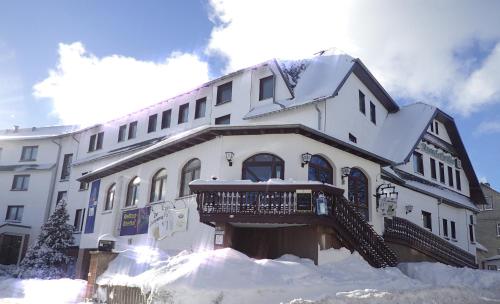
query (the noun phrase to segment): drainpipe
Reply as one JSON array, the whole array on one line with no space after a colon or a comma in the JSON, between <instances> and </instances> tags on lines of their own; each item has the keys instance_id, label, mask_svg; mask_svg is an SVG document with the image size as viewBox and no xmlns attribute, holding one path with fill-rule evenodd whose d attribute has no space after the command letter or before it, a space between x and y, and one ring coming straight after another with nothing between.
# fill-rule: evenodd
<instances>
[{"instance_id":1,"label":"drainpipe","mask_svg":"<svg viewBox=\"0 0 500 304\"><path fill-rule=\"evenodd\" d=\"M437 205L438 209L438 235L441 236L441 221L442 223L440 216L440 205L442 204L442 200L444 199L440 198L438 202L438 207Z\"/></svg>"},{"instance_id":2,"label":"drainpipe","mask_svg":"<svg viewBox=\"0 0 500 304\"><path fill-rule=\"evenodd\" d=\"M315 103L315 108L318 114L318 130L321 131L321 123L322 117L321 110L319 108L318 103Z\"/></svg>"},{"instance_id":3,"label":"drainpipe","mask_svg":"<svg viewBox=\"0 0 500 304\"><path fill-rule=\"evenodd\" d=\"M49 217L51 208L51 204L53 200L55 184L55 180L56 180L61 152L61 148L62 148L61 144L54 140L51 141L58 146L58 149L56 163L51 179L49 192L47 200L46 211L44 217L44 222L47 221L48 217Z\"/></svg>"},{"instance_id":4,"label":"drainpipe","mask_svg":"<svg viewBox=\"0 0 500 304\"><path fill-rule=\"evenodd\" d=\"M70 135L72 136L73 140L77 142L78 143L76 151L76 154L74 159L77 160L78 158L79 147L80 141L76 139L74 134Z\"/></svg>"}]
</instances>

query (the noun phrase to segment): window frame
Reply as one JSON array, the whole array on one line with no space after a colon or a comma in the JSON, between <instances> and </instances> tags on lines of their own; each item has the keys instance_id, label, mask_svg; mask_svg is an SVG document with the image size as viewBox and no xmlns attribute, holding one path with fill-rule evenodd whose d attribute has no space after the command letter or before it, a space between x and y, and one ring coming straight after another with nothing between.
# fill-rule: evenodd
<instances>
[{"instance_id":1,"label":"window frame","mask_svg":"<svg viewBox=\"0 0 500 304\"><path fill-rule=\"evenodd\" d=\"M126 124L119 126L118 138L117 142L122 142L126 140L127 136L127 124Z\"/></svg>"},{"instance_id":2,"label":"window frame","mask_svg":"<svg viewBox=\"0 0 500 304\"><path fill-rule=\"evenodd\" d=\"M274 154L270 153L258 153L249 157L243 161L242 166L242 176L241 174L243 180L250 180L255 181L248 177L249 167L259 167L270 168L271 172L270 179L280 179L284 180L285 176L285 161L280 157ZM259 156L271 156L271 160L267 160L263 161L255 159ZM258 179L260 179L258 176L252 173L252 175ZM278 177L278 167L280 167L279 173L280 177ZM262 180L256 180L259 181L264 181Z\"/></svg>"},{"instance_id":3,"label":"window frame","mask_svg":"<svg viewBox=\"0 0 500 304\"><path fill-rule=\"evenodd\" d=\"M56 205L60 203L59 202L63 199L65 199L67 202L68 192L69 191L58 191L56 199Z\"/></svg>"},{"instance_id":4,"label":"window frame","mask_svg":"<svg viewBox=\"0 0 500 304\"><path fill-rule=\"evenodd\" d=\"M166 197L167 179L167 171L165 168L161 168L154 174L151 180L151 185L149 201L150 203L162 201L165 201ZM157 185L159 185L159 189L157 189ZM158 199L154 198L158 197Z\"/></svg>"},{"instance_id":5,"label":"window frame","mask_svg":"<svg viewBox=\"0 0 500 304\"><path fill-rule=\"evenodd\" d=\"M328 160L320 155L316 154L311 156L311 159L308 164L308 181L318 181L326 183L334 185L333 184L334 171L333 167ZM323 176L326 175L329 180L325 181L321 180L321 176ZM318 159L322 164L314 161L314 159ZM312 175L314 175L314 179L310 179Z\"/></svg>"},{"instance_id":6,"label":"window frame","mask_svg":"<svg viewBox=\"0 0 500 304\"><path fill-rule=\"evenodd\" d=\"M450 226L451 238L452 240L456 240L456 226L455 221L450 221Z\"/></svg>"},{"instance_id":7,"label":"window frame","mask_svg":"<svg viewBox=\"0 0 500 304\"><path fill-rule=\"evenodd\" d=\"M157 128L158 114L153 114L148 117L148 126L147 133L151 133L156 131Z\"/></svg>"},{"instance_id":8,"label":"window frame","mask_svg":"<svg viewBox=\"0 0 500 304\"><path fill-rule=\"evenodd\" d=\"M107 191L106 194L106 200L104 206L104 210L102 211L108 211L112 210L114 206L114 202L116 197L116 183L114 183L109 186Z\"/></svg>"},{"instance_id":9,"label":"window frame","mask_svg":"<svg viewBox=\"0 0 500 304\"><path fill-rule=\"evenodd\" d=\"M228 81L230 82L227 82L218 86L217 87L216 102L216 106L219 105L231 102L232 100L232 81ZM230 98L227 100L222 100L224 90L225 92L227 89L230 93Z\"/></svg>"},{"instance_id":10,"label":"window frame","mask_svg":"<svg viewBox=\"0 0 500 304\"><path fill-rule=\"evenodd\" d=\"M347 186L347 196L349 201L358 211L365 219L366 221L370 221L370 208L369 183L368 176L359 168L353 167L350 171Z\"/></svg>"},{"instance_id":11,"label":"window frame","mask_svg":"<svg viewBox=\"0 0 500 304\"><path fill-rule=\"evenodd\" d=\"M161 129L163 129L170 128L171 124L171 116L172 110L170 109L166 109L168 110L164 110L162 113Z\"/></svg>"},{"instance_id":12,"label":"window frame","mask_svg":"<svg viewBox=\"0 0 500 304\"><path fill-rule=\"evenodd\" d=\"M182 167L181 172L181 180L179 192L179 197L183 197L188 196L193 194L188 185L186 188L186 175L190 174L191 175L190 180L188 183L198 178L200 178L201 174L201 162L198 158L195 158L191 159ZM189 167L193 164L196 164L192 166L194 167ZM185 192L186 190L187 188L187 193Z\"/></svg>"},{"instance_id":13,"label":"window frame","mask_svg":"<svg viewBox=\"0 0 500 304\"><path fill-rule=\"evenodd\" d=\"M448 184L450 187L454 187L453 170L454 169L450 166L447 166L448 176Z\"/></svg>"},{"instance_id":14,"label":"window frame","mask_svg":"<svg viewBox=\"0 0 500 304\"><path fill-rule=\"evenodd\" d=\"M22 222L22 220L24 213L24 205L8 205L7 207L5 219L5 222ZM10 211L11 209L15 209L15 217L14 219L10 219L9 217ZM19 210L23 210L22 211L19 217Z\"/></svg>"},{"instance_id":15,"label":"window frame","mask_svg":"<svg viewBox=\"0 0 500 304\"><path fill-rule=\"evenodd\" d=\"M457 190L461 191L462 190L461 181L461 171L457 169L455 169L456 186Z\"/></svg>"},{"instance_id":16,"label":"window frame","mask_svg":"<svg viewBox=\"0 0 500 304\"><path fill-rule=\"evenodd\" d=\"M417 174L425 175L424 165L423 154L419 152L415 151L413 153L413 167L414 173L419 173ZM420 169L422 170L419 170Z\"/></svg>"},{"instance_id":17,"label":"window frame","mask_svg":"<svg viewBox=\"0 0 500 304\"><path fill-rule=\"evenodd\" d=\"M204 98L197 99L195 103L195 117L193 118L197 119L202 118L206 116L206 111L207 99L206 97L202 97ZM201 113L201 108L203 108L202 111Z\"/></svg>"},{"instance_id":18,"label":"window frame","mask_svg":"<svg viewBox=\"0 0 500 304\"><path fill-rule=\"evenodd\" d=\"M85 208L80 208L82 209L76 209L75 212L75 216L73 226L73 231L76 232L82 232L85 213ZM78 215L79 211L81 212L80 215Z\"/></svg>"},{"instance_id":19,"label":"window frame","mask_svg":"<svg viewBox=\"0 0 500 304\"><path fill-rule=\"evenodd\" d=\"M443 232L443 236L448 239L449 239L448 221L448 220L444 218L442 220Z\"/></svg>"},{"instance_id":20,"label":"window frame","mask_svg":"<svg viewBox=\"0 0 500 304\"><path fill-rule=\"evenodd\" d=\"M101 132L97 133L97 136L96 143L94 151L99 150L103 148L104 132Z\"/></svg>"},{"instance_id":21,"label":"window frame","mask_svg":"<svg viewBox=\"0 0 500 304\"><path fill-rule=\"evenodd\" d=\"M187 123L189 120L189 103L184 103L186 104L179 105L178 116L178 120L177 124L179 125L185 123Z\"/></svg>"},{"instance_id":22,"label":"window frame","mask_svg":"<svg viewBox=\"0 0 500 304\"><path fill-rule=\"evenodd\" d=\"M18 175L14 175L13 178L11 187L11 191L28 191L29 186L30 176L29 174L16 174ZM18 179L22 179L20 188L18 188L17 189Z\"/></svg>"},{"instance_id":23,"label":"window frame","mask_svg":"<svg viewBox=\"0 0 500 304\"><path fill-rule=\"evenodd\" d=\"M97 136L97 134L93 134L92 136L91 134L89 141L88 152L91 152L95 151L96 142Z\"/></svg>"},{"instance_id":24,"label":"window frame","mask_svg":"<svg viewBox=\"0 0 500 304\"><path fill-rule=\"evenodd\" d=\"M275 80L274 75L270 75L266 77L264 77L259 79L259 101L265 100L270 98L274 98L275 92ZM264 96L264 86L266 81L270 81L271 83L271 91L270 96Z\"/></svg>"},{"instance_id":25,"label":"window frame","mask_svg":"<svg viewBox=\"0 0 500 304\"><path fill-rule=\"evenodd\" d=\"M431 177L432 179L437 180L437 176L436 161L435 159L431 157L430 160Z\"/></svg>"},{"instance_id":26,"label":"window frame","mask_svg":"<svg viewBox=\"0 0 500 304\"><path fill-rule=\"evenodd\" d=\"M357 137L355 136L351 133L349 133L349 141L354 142L352 143L357 143Z\"/></svg>"},{"instance_id":27,"label":"window frame","mask_svg":"<svg viewBox=\"0 0 500 304\"><path fill-rule=\"evenodd\" d=\"M359 105L358 106L359 110L362 114L366 116L366 105L365 94L359 90L358 93L358 101Z\"/></svg>"},{"instance_id":28,"label":"window frame","mask_svg":"<svg viewBox=\"0 0 500 304\"><path fill-rule=\"evenodd\" d=\"M439 171L440 179L439 178L440 183L445 184L446 184L446 180L444 163L442 162L438 162Z\"/></svg>"},{"instance_id":29,"label":"window frame","mask_svg":"<svg viewBox=\"0 0 500 304\"><path fill-rule=\"evenodd\" d=\"M71 172L71 169L73 154L71 153L67 154L64 154L63 160L63 164L61 170L60 180L69 180Z\"/></svg>"},{"instance_id":30,"label":"window frame","mask_svg":"<svg viewBox=\"0 0 500 304\"><path fill-rule=\"evenodd\" d=\"M139 176L135 176L135 177L131 179L127 186L127 191L125 203L125 208L132 207L137 205L139 201L139 192L140 188L141 180Z\"/></svg>"},{"instance_id":31,"label":"window frame","mask_svg":"<svg viewBox=\"0 0 500 304\"><path fill-rule=\"evenodd\" d=\"M133 139L137 137L138 121L134 121L129 123L128 132L127 140Z\"/></svg>"},{"instance_id":32,"label":"window frame","mask_svg":"<svg viewBox=\"0 0 500 304\"><path fill-rule=\"evenodd\" d=\"M421 213L422 217L422 221L423 225L422 226L430 231L432 231L432 213L422 210ZM426 220L427 218L427 222ZM427 225L428 223L428 227Z\"/></svg>"},{"instance_id":33,"label":"window frame","mask_svg":"<svg viewBox=\"0 0 500 304\"><path fill-rule=\"evenodd\" d=\"M370 119L372 123L376 125L377 124L376 113L376 108L375 104L371 101L370 102Z\"/></svg>"},{"instance_id":34,"label":"window frame","mask_svg":"<svg viewBox=\"0 0 500 304\"><path fill-rule=\"evenodd\" d=\"M32 146L23 146L22 149L20 160L21 161L36 161L36 160L38 153L38 145L34 145ZM29 158L26 158L27 155L29 150Z\"/></svg>"}]
</instances>

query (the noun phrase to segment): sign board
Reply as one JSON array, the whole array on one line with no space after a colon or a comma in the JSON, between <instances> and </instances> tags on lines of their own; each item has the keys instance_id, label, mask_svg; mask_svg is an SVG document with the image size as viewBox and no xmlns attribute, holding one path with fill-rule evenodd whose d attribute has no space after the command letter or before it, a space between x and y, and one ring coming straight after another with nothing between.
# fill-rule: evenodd
<instances>
[{"instance_id":1,"label":"sign board","mask_svg":"<svg viewBox=\"0 0 500 304\"><path fill-rule=\"evenodd\" d=\"M188 217L188 213L189 209L187 208L177 209L179 208L168 208L163 204L157 204L152 206L151 212L149 216L149 235L153 238L157 240L161 240L171 235L176 232L181 232L187 230Z\"/></svg>"},{"instance_id":2,"label":"sign board","mask_svg":"<svg viewBox=\"0 0 500 304\"><path fill-rule=\"evenodd\" d=\"M120 236L133 235L140 234L144 234L148 232L149 222L150 207L146 207L142 208L134 209L124 211L122 214L120 230Z\"/></svg>"},{"instance_id":3,"label":"sign board","mask_svg":"<svg viewBox=\"0 0 500 304\"><path fill-rule=\"evenodd\" d=\"M450 154L441 152L436 149L435 149L423 142L420 142L419 147L419 149L436 158L451 165L456 165L456 163L455 158L451 155Z\"/></svg>"},{"instance_id":4,"label":"sign board","mask_svg":"<svg viewBox=\"0 0 500 304\"><path fill-rule=\"evenodd\" d=\"M97 180L92 182L89 200L88 207L87 217L86 220L84 233L86 234L93 233L94 231L95 219L98 200L99 191L100 185L100 180Z\"/></svg>"},{"instance_id":5,"label":"sign board","mask_svg":"<svg viewBox=\"0 0 500 304\"><path fill-rule=\"evenodd\" d=\"M397 199L389 197L382 197L380 200L380 204L379 209L382 215L387 216L395 216L396 214L397 203Z\"/></svg>"},{"instance_id":6,"label":"sign board","mask_svg":"<svg viewBox=\"0 0 500 304\"><path fill-rule=\"evenodd\" d=\"M299 212L311 212L312 210L312 191L310 190L296 190L296 210Z\"/></svg>"}]
</instances>

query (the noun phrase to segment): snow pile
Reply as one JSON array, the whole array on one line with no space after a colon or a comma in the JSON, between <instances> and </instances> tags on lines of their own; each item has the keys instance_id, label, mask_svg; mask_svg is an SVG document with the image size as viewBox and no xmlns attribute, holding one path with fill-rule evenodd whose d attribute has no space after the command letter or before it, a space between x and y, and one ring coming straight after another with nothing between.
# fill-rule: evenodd
<instances>
[{"instance_id":1,"label":"snow pile","mask_svg":"<svg viewBox=\"0 0 500 304\"><path fill-rule=\"evenodd\" d=\"M141 288L144 293L149 293L152 303L282 303L298 304L307 303L441 303L482 303L490 299L500 299L500 295L487 289L500 287L500 273L467 269L459 269L438 264L425 263L405 264L403 268L409 275L405 275L399 268L376 269L370 266L356 253L352 254L347 250L328 250L320 252L323 265L315 266L311 260L285 255L275 260L255 260L237 251L228 248L217 250L191 253L184 251L174 256L155 257L145 263L134 262L132 254L120 254L110 265L107 271L97 279L99 285L125 285Z\"/></svg>"},{"instance_id":2,"label":"snow pile","mask_svg":"<svg viewBox=\"0 0 500 304\"><path fill-rule=\"evenodd\" d=\"M53 280L46 280L34 279L24 280L4 277L0 277L0 303L77 303L83 301L84 293L85 293L86 281L80 280L63 279Z\"/></svg>"}]
</instances>

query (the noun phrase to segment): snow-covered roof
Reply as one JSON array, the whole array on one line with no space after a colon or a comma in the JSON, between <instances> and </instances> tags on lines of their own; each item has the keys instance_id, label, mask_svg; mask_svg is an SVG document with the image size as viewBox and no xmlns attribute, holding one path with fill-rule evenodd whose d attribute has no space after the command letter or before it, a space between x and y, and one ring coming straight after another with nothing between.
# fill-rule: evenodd
<instances>
[{"instance_id":1,"label":"snow-covered roof","mask_svg":"<svg viewBox=\"0 0 500 304\"><path fill-rule=\"evenodd\" d=\"M445 203L456 205L463 207L476 212L479 212L479 210L474 203L470 198L466 196L442 186L429 182L425 183L418 181L416 179L408 179L409 174L403 174L403 172L399 170L396 171L389 167L382 168L382 173L388 175L392 177L396 176L403 185L404 186L437 198L442 198Z\"/></svg>"},{"instance_id":2,"label":"snow-covered roof","mask_svg":"<svg viewBox=\"0 0 500 304\"><path fill-rule=\"evenodd\" d=\"M60 126L36 127L28 128L8 129L0 130L0 140L13 140L36 139L40 139L60 136L66 134L71 133L79 129L79 127L75 125L64 125Z\"/></svg>"},{"instance_id":3,"label":"snow-covered roof","mask_svg":"<svg viewBox=\"0 0 500 304\"><path fill-rule=\"evenodd\" d=\"M496 255L492 256L488 258L485 259L485 261L487 261L500 260L500 255Z\"/></svg>"},{"instance_id":4,"label":"snow-covered roof","mask_svg":"<svg viewBox=\"0 0 500 304\"><path fill-rule=\"evenodd\" d=\"M398 163L404 162L407 157L414 149L423 133L426 132L429 123L436 111L436 107L423 103L415 103L402 108L397 112L389 114L385 120L378 139L374 141L374 146L369 150L379 155Z\"/></svg>"},{"instance_id":5,"label":"snow-covered roof","mask_svg":"<svg viewBox=\"0 0 500 304\"><path fill-rule=\"evenodd\" d=\"M480 251L487 252L488 252L488 250L485 246L478 242L476 242L476 249Z\"/></svg>"}]
</instances>

